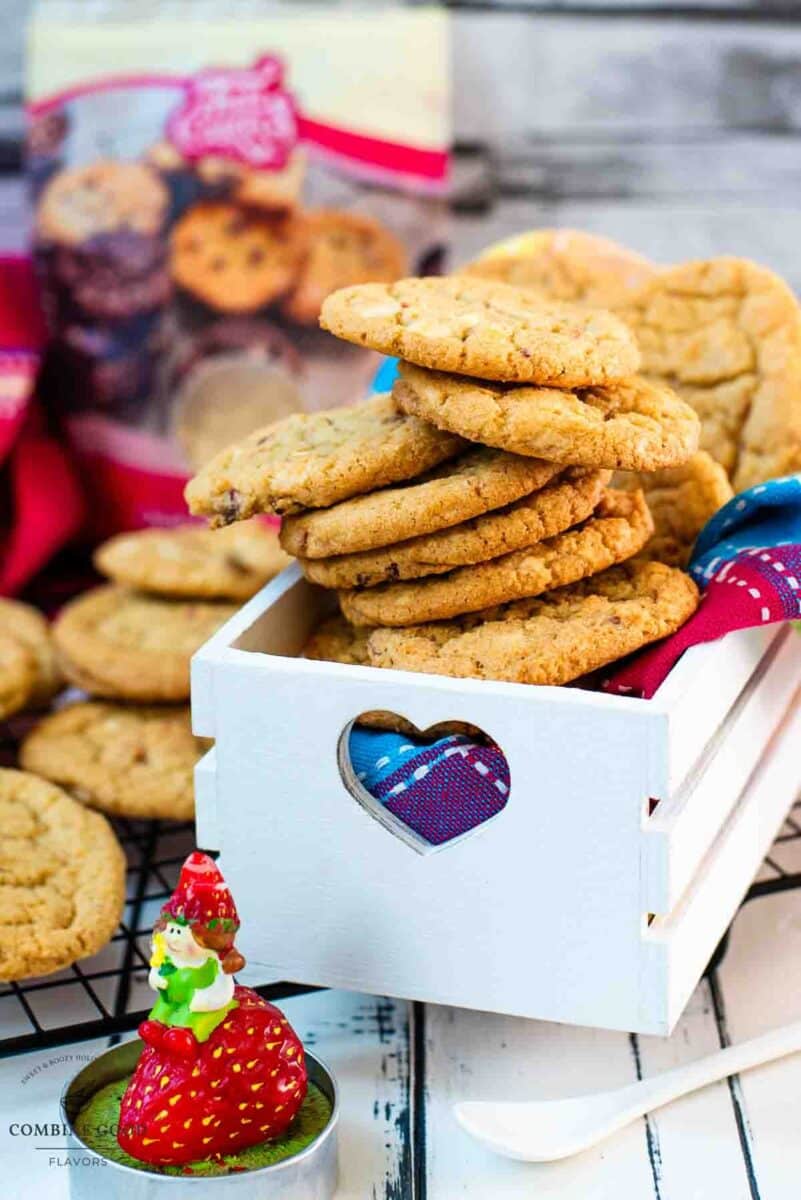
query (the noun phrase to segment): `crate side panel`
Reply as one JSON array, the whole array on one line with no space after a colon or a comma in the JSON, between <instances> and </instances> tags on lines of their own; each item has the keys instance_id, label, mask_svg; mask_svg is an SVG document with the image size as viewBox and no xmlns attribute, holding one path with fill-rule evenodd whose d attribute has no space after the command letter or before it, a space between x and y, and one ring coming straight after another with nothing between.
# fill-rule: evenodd
<instances>
[{"instance_id":1,"label":"crate side panel","mask_svg":"<svg viewBox=\"0 0 801 1200\"><path fill-rule=\"evenodd\" d=\"M692 650L676 667L655 698L670 714L670 769L669 790L671 794L678 789L721 724L781 630L780 625L734 631L716 642Z\"/></svg>"},{"instance_id":2,"label":"crate side panel","mask_svg":"<svg viewBox=\"0 0 801 1200\"><path fill-rule=\"evenodd\" d=\"M218 796L222 858L251 937L243 952L287 977L559 1019L620 1026L635 1012L640 926L639 842L641 813L654 761L653 722L646 706L579 702L542 703L533 688L529 704L520 688L465 687L463 681L308 664L257 656L258 666L240 660L220 666L216 680ZM348 794L338 774L337 745L344 726L368 708L390 708L423 726L442 719L468 719L498 739L511 768L511 796L503 812L466 839L426 856L416 853L387 831ZM257 919L269 904L267 928Z\"/></svg>"},{"instance_id":3,"label":"crate side panel","mask_svg":"<svg viewBox=\"0 0 801 1200\"><path fill-rule=\"evenodd\" d=\"M676 910L667 918L655 920L644 939L643 952L646 988L667 996L664 1031L669 1033L753 878L779 827L801 788L801 761L797 752L801 733L801 693L797 693L782 723L745 788L720 837L707 856L697 876Z\"/></svg>"},{"instance_id":4,"label":"crate side panel","mask_svg":"<svg viewBox=\"0 0 801 1200\"><path fill-rule=\"evenodd\" d=\"M764 675L755 672L705 754L672 798L662 803L645 823L643 834L643 909L665 916L677 903L736 803L744 780L749 777L783 716L801 678L801 639L787 628L773 643L762 663L771 662Z\"/></svg>"}]
</instances>

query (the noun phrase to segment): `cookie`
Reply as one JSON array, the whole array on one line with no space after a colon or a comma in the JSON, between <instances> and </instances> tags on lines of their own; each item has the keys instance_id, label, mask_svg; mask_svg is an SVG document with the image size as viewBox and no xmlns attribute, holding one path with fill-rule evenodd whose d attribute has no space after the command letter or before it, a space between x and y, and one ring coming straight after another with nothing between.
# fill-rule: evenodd
<instances>
[{"instance_id":1,"label":"cookie","mask_svg":"<svg viewBox=\"0 0 801 1200\"><path fill-rule=\"evenodd\" d=\"M459 273L498 281L535 292L549 299L579 303L595 307L616 308L656 275L658 269L645 258L605 237L569 229L538 229L508 238L489 247L474 261L461 268Z\"/></svg>"},{"instance_id":2,"label":"cookie","mask_svg":"<svg viewBox=\"0 0 801 1200\"><path fill-rule=\"evenodd\" d=\"M675 631L692 615L698 604L698 589L685 573L660 563L634 560L539 598L518 601L501 609L439 624L426 624L407 629L376 629L369 633L368 650L372 666L460 677L473 677L539 685L561 685L583 676Z\"/></svg>"},{"instance_id":3,"label":"cookie","mask_svg":"<svg viewBox=\"0 0 801 1200\"><path fill-rule=\"evenodd\" d=\"M102 321L115 322L160 308L170 296L172 286L166 264L166 253L160 238L126 229L122 229L93 236L77 246L58 246L53 258L53 276L68 291L68 303L79 310L82 315Z\"/></svg>"},{"instance_id":4,"label":"cookie","mask_svg":"<svg viewBox=\"0 0 801 1200\"><path fill-rule=\"evenodd\" d=\"M302 150L294 150L283 168L277 169L254 169L231 158L218 155L204 155L193 162L192 169L207 195L229 199L243 205L271 212L285 212L295 209L298 205L306 168L306 156Z\"/></svg>"},{"instance_id":5,"label":"cookie","mask_svg":"<svg viewBox=\"0 0 801 1200\"><path fill-rule=\"evenodd\" d=\"M693 409L665 386L635 376L619 383L569 392L551 388L509 387L402 364L392 395L401 410L462 436L520 454L528 454L564 464L607 469L652 470L685 462L696 449L701 426Z\"/></svg>"},{"instance_id":6,"label":"cookie","mask_svg":"<svg viewBox=\"0 0 801 1200\"><path fill-rule=\"evenodd\" d=\"M247 599L291 562L278 543L278 529L256 520L239 523L229 528L215 531L190 525L164 529L155 528L115 536L98 548L94 556L95 567L102 574L119 584L169 597Z\"/></svg>"},{"instance_id":7,"label":"cookie","mask_svg":"<svg viewBox=\"0 0 801 1200\"><path fill-rule=\"evenodd\" d=\"M150 707L90 702L73 704L43 719L23 742L20 752L21 766L64 787L81 802L111 814L130 818L190 820L194 817L193 768L210 743L192 736L189 707Z\"/></svg>"},{"instance_id":8,"label":"cookie","mask_svg":"<svg viewBox=\"0 0 801 1200\"><path fill-rule=\"evenodd\" d=\"M89 811L55 785L22 771L0 770L0 825L4 833L0 845L0 980L16 980L51 973L99 951L113 935L122 915L125 893L125 857L105 817Z\"/></svg>"},{"instance_id":9,"label":"cookie","mask_svg":"<svg viewBox=\"0 0 801 1200\"><path fill-rule=\"evenodd\" d=\"M173 278L186 291L212 308L222 312L241 313L254 312L283 295L294 281L304 255L306 243L305 227L301 219L293 216L271 216L224 202L208 202L195 205L176 223L171 236L171 261Z\"/></svg>"},{"instance_id":10,"label":"cookie","mask_svg":"<svg viewBox=\"0 0 801 1200\"><path fill-rule=\"evenodd\" d=\"M131 322L125 321L121 326L89 324L75 321L61 327L57 336L50 342L45 367L47 375L47 392L55 407L68 412L77 406L126 414L140 401L152 395L160 346L157 329L160 313L150 313Z\"/></svg>"},{"instance_id":11,"label":"cookie","mask_svg":"<svg viewBox=\"0 0 801 1200\"><path fill-rule=\"evenodd\" d=\"M283 523L280 536L283 547L290 553L313 559L352 553L389 545L468 520L489 510L499 508L545 485L558 473L559 467L554 464L485 447L474 447L420 479L351 499L330 508L288 517Z\"/></svg>"},{"instance_id":12,"label":"cookie","mask_svg":"<svg viewBox=\"0 0 801 1200\"><path fill-rule=\"evenodd\" d=\"M339 592L340 605L346 618L357 625L405 626L440 620L541 593L570 584L633 556L644 546L654 529L642 493L606 492L592 517L577 527L527 547L478 564L457 568L445 576Z\"/></svg>"},{"instance_id":13,"label":"cookie","mask_svg":"<svg viewBox=\"0 0 801 1200\"><path fill-rule=\"evenodd\" d=\"M622 313L636 333L642 351L644 373L673 387L697 412L701 420L701 444L728 472L736 493L762 481L801 469L801 405L798 382L801 377L801 308L788 286L770 271L747 260L723 257L686 263L661 272Z\"/></svg>"},{"instance_id":14,"label":"cookie","mask_svg":"<svg viewBox=\"0 0 801 1200\"><path fill-rule=\"evenodd\" d=\"M348 407L307 414L294 414L259 431L213 458L188 484L184 494L191 513L208 517L214 525L228 524L263 511L290 515L308 507L325 507L373 489L413 477L456 455L464 445L462 440L400 412L389 395L377 395Z\"/></svg>"},{"instance_id":15,"label":"cookie","mask_svg":"<svg viewBox=\"0 0 801 1200\"><path fill-rule=\"evenodd\" d=\"M367 284L343 289L326 298L321 311L320 325L339 337L422 366L487 379L572 388L607 383L633 374L639 367L639 353L630 331L612 314L546 300L506 284L467 277L434 277L402 280L392 284Z\"/></svg>"},{"instance_id":16,"label":"cookie","mask_svg":"<svg viewBox=\"0 0 801 1200\"><path fill-rule=\"evenodd\" d=\"M575 469L566 472L543 488L503 508L494 510L467 522L391 546L322 560L299 559L305 577L328 588L347 588L370 587L390 581L409 580L448 572L462 565L484 562L554 536L588 518L599 503L610 472Z\"/></svg>"},{"instance_id":17,"label":"cookie","mask_svg":"<svg viewBox=\"0 0 801 1200\"><path fill-rule=\"evenodd\" d=\"M168 140L164 139L154 144L147 149L144 155L146 162L159 171L167 173L187 169L189 164L173 143Z\"/></svg>"},{"instance_id":18,"label":"cookie","mask_svg":"<svg viewBox=\"0 0 801 1200\"><path fill-rule=\"evenodd\" d=\"M76 247L94 236L120 230L131 231L145 235L155 235L162 229L169 204L168 190L153 170L145 164L110 160L100 160L81 166L61 171L53 177L41 196L36 215L36 226L39 240Z\"/></svg>"},{"instance_id":19,"label":"cookie","mask_svg":"<svg viewBox=\"0 0 801 1200\"><path fill-rule=\"evenodd\" d=\"M286 212L295 209L299 204L306 168L306 156L302 150L296 149L291 154L283 168L271 170L252 169L237 163L238 171L233 183L233 196L239 203L268 211ZM197 168L199 177L205 180L212 174L201 160ZM229 169L232 163L228 160Z\"/></svg>"},{"instance_id":20,"label":"cookie","mask_svg":"<svg viewBox=\"0 0 801 1200\"><path fill-rule=\"evenodd\" d=\"M392 282L404 275L407 263L404 247L393 234L377 221L366 216L334 209L319 209L305 214L308 237L308 252L296 282L282 303L281 310L285 317L299 324L312 325L317 323L322 305L327 296L339 288L369 282Z\"/></svg>"},{"instance_id":21,"label":"cookie","mask_svg":"<svg viewBox=\"0 0 801 1200\"><path fill-rule=\"evenodd\" d=\"M706 523L734 494L726 474L720 464L704 451L698 451L689 461L681 466L650 473L618 473L614 479L614 486L629 490L642 489L654 520L655 532L640 555L676 566L687 567L695 540Z\"/></svg>"},{"instance_id":22,"label":"cookie","mask_svg":"<svg viewBox=\"0 0 801 1200\"><path fill-rule=\"evenodd\" d=\"M367 630L352 626L341 614L337 613L321 622L307 641L300 653L301 657L317 660L336 662L348 665L368 665L367 642Z\"/></svg>"},{"instance_id":23,"label":"cookie","mask_svg":"<svg viewBox=\"0 0 801 1200\"><path fill-rule=\"evenodd\" d=\"M301 653L305 658L342 663L348 665L369 665L367 646L369 630L356 628L348 623L340 614L325 619L311 636ZM421 732L404 718L385 710L371 710L358 715L356 724L386 731L397 732L410 737L421 736ZM459 734L475 737L484 735L476 727L463 722L445 721L438 724L425 731L425 736L438 737Z\"/></svg>"},{"instance_id":24,"label":"cookie","mask_svg":"<svg viewBox=\"0 0 801 1200\"><path fill-rule=\"evenodd\" d=\"M62 679L57 664L48 622L35 608L21 602L0 598L0 719L22 709L45 704L61 686Z\"/></svg>"},{"instance_id":25,"label":"cookie","mask_svg":"<svg viewBox=\"0 0 801 1200\"><path fill-rule=\"evenodd\" d=\"M0 629L0 721L27 707L35 688L37 675L35 658L30 650L17 639Z\"/></svg>"},{"instance_id":26,"label":"cookie","mask_svg":"<svg viewBox=\"0 0 801 1200\"><path fill-rule=\"evenodd\" d=\"M190 657L236 610L236 606L219 602L170 600L132 591L116 585L106 585L88 592L66 605L53 625L53 635L64 673L72 683L93 695L146 702L183 701L190 696Z\"/></svg>"}]
</instances>

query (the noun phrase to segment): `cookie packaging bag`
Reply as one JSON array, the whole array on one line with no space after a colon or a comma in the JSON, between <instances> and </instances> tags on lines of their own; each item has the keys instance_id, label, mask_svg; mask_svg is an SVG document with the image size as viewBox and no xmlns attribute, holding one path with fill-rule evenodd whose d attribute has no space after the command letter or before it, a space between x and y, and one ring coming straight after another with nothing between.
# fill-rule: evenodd
<instances>
[{"instance_id":1,"label":"cookie packaging bag","mask_svg":"<svg viewBox=\"0 0 801 1200\"><path fill-rule=\"evenodd\" d=\"M377 355L337 340L317 327L321 302L337 286L436 271L444 249L449 130L447 16L435 8L336 4L166 3L144 7L135 0L39 0L29 32L27 161L31 193L34 250L51 341L43 378L43 395L78 457L92 502L96 534L184 518L183 488L188 476L221 447L292 411L328 407L363 394L377 367Z\"/></svg>"}]
</instances>

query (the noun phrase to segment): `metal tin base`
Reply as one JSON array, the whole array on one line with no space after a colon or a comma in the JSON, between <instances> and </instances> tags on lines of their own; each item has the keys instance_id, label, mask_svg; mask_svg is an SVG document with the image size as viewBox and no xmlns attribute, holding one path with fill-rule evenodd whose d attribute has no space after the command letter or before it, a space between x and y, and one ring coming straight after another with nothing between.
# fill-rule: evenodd
<instances>
[{"instance_id":1,"label":"metal tin base","mask_svg":"<svg viewBox=\"0 0 801 1200\"><path fill-rule=\"evenodd\" d=\"M141 1040L135 1039L108 1050L82 1069L67 1086L62 1096L62 1118L69 1131L67 1140L70 1148L70 1195L73 1200L96 1200L99 1194L106 1200L225 1200L229 1197L246 1197L250 1200L332 1200L337 1186L337 1133L339 1110L336 1082L328 1069L313 1055L305 1053L309 1081L319 1087L333 1105L329 1123L316 1139L300 1153L279 1163L255 1170L211 1178L158 1175L114 1163L85 1145L74 1132L74 1122L79 1112L92 1096L103 1087L132 1073L143 1048Z\"/></svg>"}]
</instances>

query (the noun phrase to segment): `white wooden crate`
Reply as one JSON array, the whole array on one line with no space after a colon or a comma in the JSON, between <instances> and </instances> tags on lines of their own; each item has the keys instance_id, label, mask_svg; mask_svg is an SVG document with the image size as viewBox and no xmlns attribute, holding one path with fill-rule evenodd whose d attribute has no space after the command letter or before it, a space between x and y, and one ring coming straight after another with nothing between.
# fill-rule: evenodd
<instances>
[{"instance_id":1,"label":"white wooden crate","mask_svg":"<svg viewBox=\"0 0 801 1200\"><path fill-rule=\"evenodd\" d=\"M196 732L216 742L197 770L198 843L219 851L243 919L245 955L275 977L559 1021L653 1033L671 1030L801 784L801 758L782 731L801 683L801 639L786 626L743 631L687 653L651 702L579 690L455 679L297 659L296 654L332 599L291 568L260 592L199 651L193 662L193 713ZM509 801L497 816L457 842L424 854L387 829L345 786L340 758L344 735L355 716L374 708L402 714L422 729L449 718L472 722L498 741L512 774Z\"/></svg>"}]
</instances>

